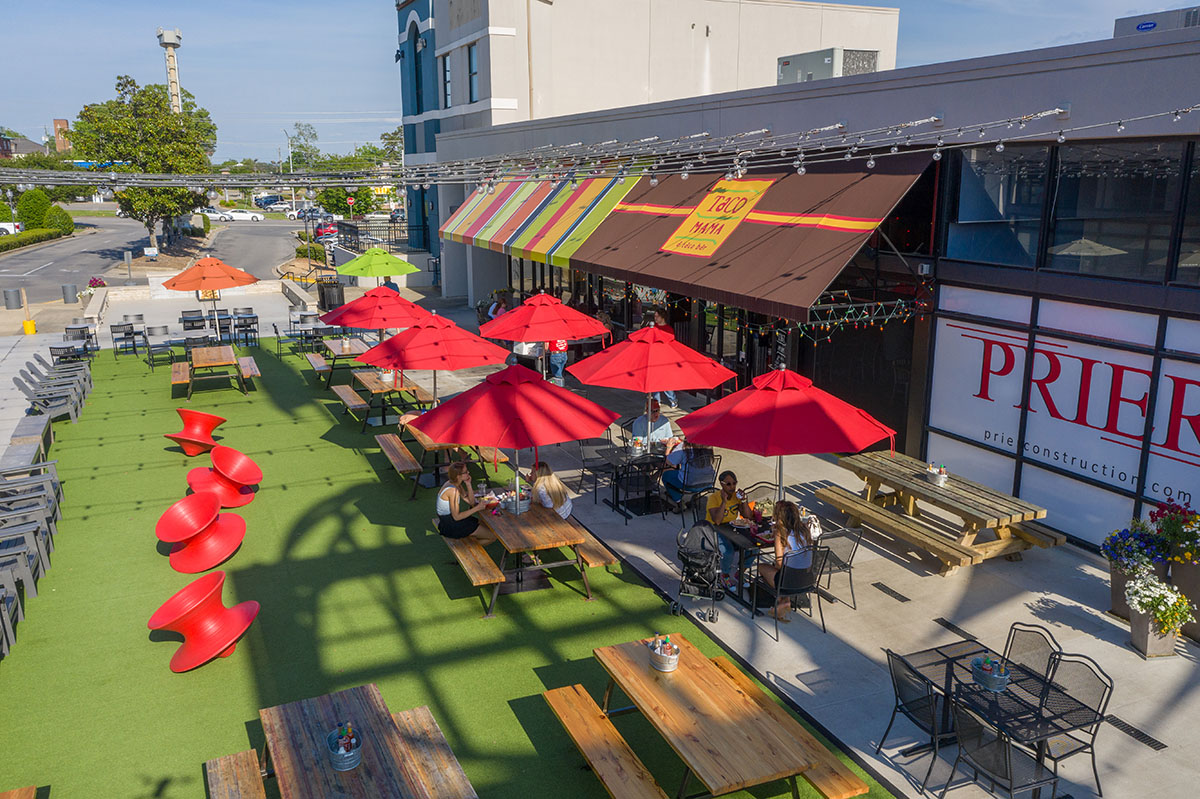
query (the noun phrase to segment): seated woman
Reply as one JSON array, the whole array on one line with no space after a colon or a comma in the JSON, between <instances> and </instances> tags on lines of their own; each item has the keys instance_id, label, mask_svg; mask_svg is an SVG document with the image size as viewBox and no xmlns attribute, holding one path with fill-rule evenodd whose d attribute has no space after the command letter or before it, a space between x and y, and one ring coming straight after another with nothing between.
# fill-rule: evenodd
<instances>
[{"instance_id":1,"label":"seated woman","mask_svg":"<svg viewBox=\"0 0 1200 799\"><path fill-rule=\"evenodd\" d=\"M533 493L544 507L555 510L564 520L569 518L574 508L566 487L545 462L539 462L530 473L528 480L532 485Z\"/></svg>"},{"instance_id":2,"label":"seated woman","mask_svg":"<svg viewBox=\"0 0 1200 799\"><path fill-rule=\"evenodd\" d=\"M666 469L662 476L662 481L665 498L670 506L677 509L685 492L694 492L711 487L715 479L713 452L711 448L697 446L688 441L681 446L671 448L666 455Z\"/></svg>"},{"instance_id":3,"label":"seated woman","mask_svg":"<svg viewBox=\"0 0 1200 799\"><path fill-rule=\"evenodd\" d=\"M786 564L791 569L807 569L811 567L813 542L809 536L809 528L796 505L789 501L780 501L776 503L773 517L775 562L771 564L762 564L759 568L759 576L774 587L781 564ZM780 597L768 612L770 616L777 617L780 622L791 622L788 613L791 601L790 597Z\"/></svg>"},{"instance_id":4,"label":"seated woman","mask_svg":"<svg viewBox=\"0 0 1200 799\"><path fill-rule=\"evenodd\" d=\"M487 528L479 529L479 518L475 515L487 507L485 500L463 508L474 499L474 495L469 472L466 464L458 462L448 466L447 481L438 492L436 503L437 520L436 525L440 534L446 537L459 539L473 536L483 545L496 540Z\"/></svg>"},{"instance_id":5,"label":"seated woman","mask_svg":"<svg viewBox=\"0 0 1200 799\"><path fill-rule=\"evenodd\" d=\"M706 520L717 526L730 523L739 517L749 518L752 512L745 498L745 493L737 488L737 476L731 471L723 471L718 478L720 490L708 495L706 507ZM721 558L721 578L726 588L735 588L737 584L733 574L737 550L724 535L718 533L718 541Z\"/></svg>"}]
</instances>

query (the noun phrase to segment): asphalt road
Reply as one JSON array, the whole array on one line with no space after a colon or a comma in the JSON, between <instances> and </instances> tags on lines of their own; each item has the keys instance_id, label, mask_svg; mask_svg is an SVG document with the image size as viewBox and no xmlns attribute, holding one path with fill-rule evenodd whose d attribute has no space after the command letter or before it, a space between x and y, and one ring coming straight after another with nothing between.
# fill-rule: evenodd
<instances>
[{"instance_id":1,"label":"asphalt road","mask_svg":"<svg viewBox=\"0 0 1200 799\"><path fill-rule=\"evenodd\" d=\"M90 230L94 232L0 256L0 289L25 287L30 303L62 300L61 285L74 283L82 289L90 277L122 263L125 250L139 250L149 244L145 229L139 222L112 217L96 217L77 220L77 231ZM280 220L265 220L261 222L231 222L215 239L212 254L229 264L265 279L275 277L271 269L292 255L297 242L289 233L296 228L297 222Z\"/></svg>"}]
</instances>

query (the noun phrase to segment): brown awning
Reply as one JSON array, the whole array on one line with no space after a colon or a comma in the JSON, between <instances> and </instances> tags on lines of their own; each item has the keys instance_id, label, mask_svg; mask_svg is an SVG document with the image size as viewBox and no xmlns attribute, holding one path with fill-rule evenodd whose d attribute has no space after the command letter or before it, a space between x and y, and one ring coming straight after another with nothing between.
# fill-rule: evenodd
<instances>
[{"instance_id":1,"label":"brown awning","mask_svg":"<svg viewBox=\"0 0 1200 799\"><path fill-rule=\"evenodd\" d=\"M873 170L860 161L813 165L805 172L750 173L740 180L727 181L718 176L665 177L654 187L644 178L621 200L570 258L571 267L762 313L801 320L808 318L806 313L931 162L927 154L901 154L879 158Z\"/></svg>"}]
</instances>

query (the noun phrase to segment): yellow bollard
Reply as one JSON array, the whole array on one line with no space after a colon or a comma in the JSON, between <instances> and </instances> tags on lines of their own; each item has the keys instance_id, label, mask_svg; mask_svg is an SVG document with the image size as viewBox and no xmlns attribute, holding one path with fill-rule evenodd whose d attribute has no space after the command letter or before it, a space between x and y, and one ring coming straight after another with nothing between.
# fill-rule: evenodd
<instances>
[{"instance_id":1,"label":"yellow bollard","mask_svg":"<svg viewBox=\"0 0 1200 799\"><path fill-rule=\"evenodd\" d=\"M31 335L36 334L36 322L32 319L23 320L23 330L25 335Z\"/></svg>"}]
</instances>

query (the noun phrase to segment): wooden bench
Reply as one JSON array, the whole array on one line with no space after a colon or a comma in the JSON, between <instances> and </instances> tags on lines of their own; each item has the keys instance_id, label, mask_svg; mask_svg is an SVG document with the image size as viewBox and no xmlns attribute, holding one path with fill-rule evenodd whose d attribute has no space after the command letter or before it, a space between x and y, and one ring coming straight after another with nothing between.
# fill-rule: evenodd
<instances>
[{"instance_id":1,"label":"wooden bench","mask_svg":"<svg viewBox=\"0 0 1200 799\"><path fill-rule=\"evenodd\" d=\"M421 386L413 384L406 384L403 393L408 393L413 399L415 405L428 407L432 406L434 401L432 394Z\"/></svg>"},{"instance_id":2,"label":"wooden bench","mask_svg":"<svg viewBox=\"0 0 1200 799\"><path fill-rule=\"evenodd\" d=\"M666 799L667 795L600 708L579 684L545 691L542 695L612 799Z\"/></svg>"},{"instance_id":3,"label":"wooden bench","mask_svg":"<svg viewBox=\"0 0 1200 799\"><path fill-rule=\"evenodd\" d=\"M816 498L842 511L850 517L846 526L852 527L864 523L882 532L889 534L933 555L944 564L939 574L948 575L958 567L981 563L983 559L982 553L970 546L961 545L947 536L909 517L891 512L839 486L826 486L815 491Z\"/></svg>"},{"instance_id":4,"label":"wooden bench","mask_svg":"<svg viewBox=\"0 0 1200 799\"><path fill-rule=\"evenodd\" d=\"M408 475L417 474L423 471L421 464L411 453L396 433L375 435L375 440L395 470L402 475Z\"/></svg>"},{"instance_id":5,"label":"wooden bench","mask_svg":"<svg viewBox=\"0 0 1200 799\"><path fill-rule=\"evenodd\" d=\"M477 794L466 776L427 705L409 710L391 714L411 757L408 762L419 774L421 783L438 799L478 799Z\"/></svg>"},{"instance_id":6,"label":"wooden bench","mask_svg":"<svg viewBox=\"0 0 1200 799\"><path fill-rule=\"evenodd\" d=\"M237 361L241 376L244 379L261 377L261 373L253 357L251 356L238 357Z\"/></svg>"},{"instance_id":7,"label":"wooden bench","mask_svg":"<svg viewBox=\"0 0 1200 799\"><path fill-rule=\"evenodd\" d=\"M469 536L464 538L452 538L439 535L451 550L474 587L481 587L505 582L505 576L481 543L475 538Z\"/></svg>"},{"instance_id":8,"label":"wooden bench","mask_svg":"<svg viewBox=\"0 0 1200 799\"><path fill-rule=\"evenodd\" d=\"M190 381L190 365L185 362L179 362L171 364L171 385L187 385Z\"/></svg>"},{"instance_id":9,"label":"wooden bench","mask_svg":"<svg viewBox=\"0 0 1200 799\"><path fill-rule=\"evenodd\" d=\"M586 537L584 543L578 545L577 550L585 565L589 567L615 565L619 560L608 548L592 535L590 531L572 516L568 519L568 523Z\"/></svg>"},{"instance_id":10,"label":"wooden bench","mask_svg":"<svg viewBox=\"0 0 1200 799\"><path fill-rule=\"evenodd\" d=\"M342 403L345 407L344 413L368 412L371 405L348 385L335 385L330 388L335 395Z\"/></svg>"},{"instance_id":11,"label":"wooden bench","mask_svg":"<svg viewBox=\"0 0 1200 799\"><path fill-rule=\"evenodd\" d=\"M205 767L210 799L246 799L250 798L265 799L266 795L257 754L253 749L207 761Z\"/></svg>"},{"instance_id":12,"label":"wooden bench","mask_svg":"<svg viewBox=\"0 0 1200 799\"><path fill-rule=\"evenodd\" d=\"M332 366L326 361L322 355L312 352L308 352L304 354L315 375L320 379L320 375L332 373Z\"/></svg>"},{"instance_id":13,"label":"wooden bench","mask_svg":"<svg viewBox=\"0 0 1200 799\"><path fill-rule=\"evenodd\" d=\"M813 735L804 729L804 737L798 739L815 765L802 775L825 799L847 799L869 793L869 786L842 761ZM763 709L779 720L792 719L787 710L775 702L732 662L723 657L714 657L711 661L733 681L746 696L752 698Z\"/></svg>"},{"instance_id":14,"label":"wooden bench","mask_svg":"<svg viewBox=\"0 0 1200 799\"><path fill-rule=\"evenodd\" d=\"M1024 521L1008 526L1013 534L1033 545L1045 548L1060 546L1066 543L1066 536L1061 533L1035 521Z\"/></svg>"},{"instance_id":15,"label":"wooden bench","mask_svg":"<svg viewBox=\"0 0 1200 799\"><path fill-rule=\"evenodd\" d=\"M509 463L509 459L503 452L496 448L484 446L472 447L476 453L481 463L488 464L488 463L501 464Z\"/></svg>"},{"instance_id":16,"label":"wooden bench","mask_svg":"<svg viewBox=\"0 0 1200 799\"><path fill-rule=\"evenodd\" d=\"M0 793L0 799L36 799L37 790L36 786L30 786Z\"/></svg>"}]
</instances>

